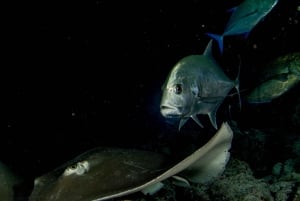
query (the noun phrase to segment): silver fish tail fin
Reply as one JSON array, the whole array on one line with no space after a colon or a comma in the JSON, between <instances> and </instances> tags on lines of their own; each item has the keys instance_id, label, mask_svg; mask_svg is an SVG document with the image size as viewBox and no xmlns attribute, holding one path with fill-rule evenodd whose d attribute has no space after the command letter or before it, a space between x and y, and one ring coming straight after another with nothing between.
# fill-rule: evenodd
<instances>
[{"instance_id":1,"label":"silver fish tail fin","mask_svg":"<svg viewBox=\"0 0 300 201\"><path fill-rule=\"evenodd\" d=\"M239 103L239 110L241 110L241 99L239 87L239 81L237 78L235 81L235 87L238 95Z\"/></svg>"},{"instance_id":2,"label":"silver fish tail fin","mask_svg":"<svg viewBox=\"0 0 300 201\"><path fill-rule=\"evenodd\" d=\"M207 35L211 38L217 41L220 51L221 54L223 54L223 35L214 34L210 33L206 33L206 35Z\"/></svg>"},{"instance_id":3,"label":"silver fish tail fin","mask_svg":"<svg viewBox=\"0 0 300 201\"><path fill-rule=\"evenodd\" d=\"M234 81L235 85L234 86L237 92L239 101L239 110L241 110L241 99L239 87L240 82L239 81L240 74L241 60L240 56L239 55L239 60L240 60L238 68L238 73L236 77L235 82Z\"/></svg>"}]
</instances>

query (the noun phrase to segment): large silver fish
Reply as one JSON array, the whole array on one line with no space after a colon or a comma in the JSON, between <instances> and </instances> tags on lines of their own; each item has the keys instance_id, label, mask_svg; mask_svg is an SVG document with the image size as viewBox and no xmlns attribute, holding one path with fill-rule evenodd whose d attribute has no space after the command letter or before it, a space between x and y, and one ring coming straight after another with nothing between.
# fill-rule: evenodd
<instances>
[{"instance_id":1,"label":"large silver fish","mask_svg":"<svg viewBox=\"0 0 300 201\"><path fill-rule=\"evenodd\" d=\"M179 129L184 125L189 118L192 118L199 126L203 127L196 115L199 114L207 114L213 126L217 129L216 113L220 105L234 86L238 90L239 85L238 76L235 81L230 79L225 74L212 56L212 41L211 39L203 55L191 55L183 58L174 66L166 80L166 81L163 87L163 92L160 107L160 111L163 116L167 118L180 118Z\"/></svg>"},{"instance_id":2,"label":"large silver fish","mask_svg":"<svg viewBox=\"0 0 300 201\"><path fill-rule=\"evenodd\" d=\"M221 53L223 50L223 36L236 35L248 33L261 21L261 19L265 17L274 7L277 4L278 0L245 0L236 8L235 8L224 30L223 34L219 35L210 33L206 34L213 38L218 42Z\"/></svg>"},{"instance_id":3,"label":"large silver fish","mask_svg":"<svg viewBox=\"0 0 300 201\"><path fill-rule=\"evenodd\" d=\"M228 124L224 122L216 134L204 145L179 162L174 162L171 157L153 152L138 150L103 147L99 147L88 151L80 155L73 160L50 172L42 176L35 179L34 188L29 198L29 201L98 201L110 199L126 195L140 191L147 194L153 192L163 186L162 181L174 176L176 180L183 181L185 177L187 182L200 183L205 183L211 181L222 174L230 157L230 149L233 136L233 132Z\"/></svg>"}]
</instances>

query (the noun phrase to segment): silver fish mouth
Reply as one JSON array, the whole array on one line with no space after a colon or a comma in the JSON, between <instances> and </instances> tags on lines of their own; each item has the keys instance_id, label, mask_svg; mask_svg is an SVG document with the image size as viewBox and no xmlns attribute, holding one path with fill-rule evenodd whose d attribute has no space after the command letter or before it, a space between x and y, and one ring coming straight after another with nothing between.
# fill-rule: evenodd
<instances>
[{"instance_id":1,"label":"silver fish mouth","mask_svg":"<svg viewBox=\"0 0 300 201\"><path fill-rule=\"evenodd\" d=\"M181 118L182 116L181 108L179 107L174 107L165 105L161 105L160 110L160 111L162 115L163 116L167 118Z\"/></svg>"}]
</instances>

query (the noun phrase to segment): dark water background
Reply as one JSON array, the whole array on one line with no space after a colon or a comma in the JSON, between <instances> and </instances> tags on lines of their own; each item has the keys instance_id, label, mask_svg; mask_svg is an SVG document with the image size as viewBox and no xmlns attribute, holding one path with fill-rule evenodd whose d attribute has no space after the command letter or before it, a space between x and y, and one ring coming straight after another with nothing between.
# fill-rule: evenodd
<instances>
[{"instance_id":1,"label":"dark water background","mask_svg":"<svg viewBox=\"0 0 300 201\"><path fill-rule=\"evenodd\" d=\"M183 57L192 54L201 54L209 41L206 32L221 33L230 15L227 11L242 1L202 1L198 0L172 1L124 1L93 0L80 2L66 1L12 2L9 6L9 13L5 18L5 49L4 58L8 60L2 67L9 71L3 75L6 79L4 87L6 92L8 129L1 135L0 148L0 159L28 182L24 195L30 191L32 180L85 151L96 146L110 146L154 149L161 143L178 145L176 128L166 123L159 113L160 89L168 73L176 62ZM300 2L295 0L281 0L271 13L252 30L248 39L238 36L225 38L225 48L223 57L215 55L227 74L233 79L237 72L239 61L238 54L241 58L241 90L249 88L256 84L258 71L264 64L281 55L299 50L299 10ZM237 101L234 97L227 101L232 105L231 118L243 127L270 128L280 122L290 127L290 123L280 120L288 114L299 98L299 85L282 98L270 104L256 106L244 104L241 112L237 112ZM202 130L190 120L181 133L184 137L185 130L193 130L203 136L215 131L205 117L200 118L208 128ZM224 112L228 106L223 104L218 115L218 123L229 118Z\"/></svg>"}]
</instances>

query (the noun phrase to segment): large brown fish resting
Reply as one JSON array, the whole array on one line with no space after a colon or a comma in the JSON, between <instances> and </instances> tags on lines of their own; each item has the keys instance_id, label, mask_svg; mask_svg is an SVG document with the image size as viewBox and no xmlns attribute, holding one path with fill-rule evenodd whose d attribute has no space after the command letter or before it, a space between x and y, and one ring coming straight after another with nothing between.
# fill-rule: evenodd
<instances>
[{"instance_id":1,"label":"large brown fish resting","mask_svg":"<svg viewBox=\"0 0 300 201\"><path fill-rule=\"evenodd\" d=\"M88 201L97 200L97 198L105 199L118 196L129 193L127 191L137 186L139 186L154 178L170 167L169 160L159 153L138 150L111 148L96 148L81 155L50 173L36 179L34 190L30 197L29 201Z\"/></svg>"},{"instance_id":2,"label":"large brown fish resting","mask_svg":"<svg viewBox=\"0 0 300 201\"><path fill-rule=\"evenodd\" d=\"M97 148L90 150L58 168L42 176L35 179L33 191L30 196L29 201L98 201L110 199L141 191L144 193L153 193L164 185L161 181L177 175L176 179L182 176L189 182L200 183L204 183L208 182L222 174L230 156L229 150L232 142L233 132L227 123L223 123L221 127L215 135L204 145L179 162L171 161L172 157L166 157L165 155L153 152L131 149L109 148Z\"/></svg>"}]
</instances>

